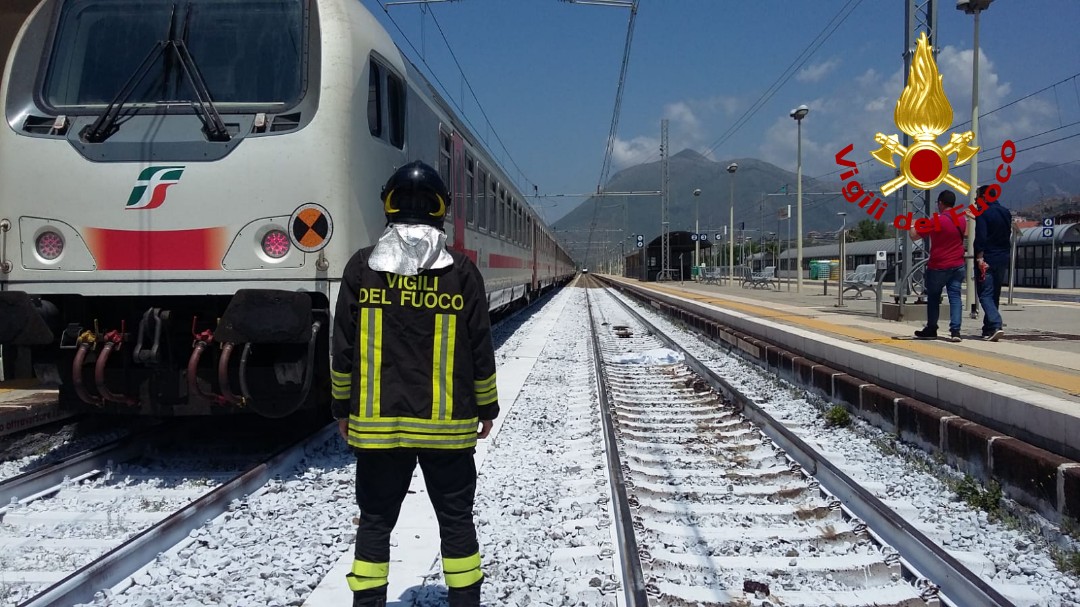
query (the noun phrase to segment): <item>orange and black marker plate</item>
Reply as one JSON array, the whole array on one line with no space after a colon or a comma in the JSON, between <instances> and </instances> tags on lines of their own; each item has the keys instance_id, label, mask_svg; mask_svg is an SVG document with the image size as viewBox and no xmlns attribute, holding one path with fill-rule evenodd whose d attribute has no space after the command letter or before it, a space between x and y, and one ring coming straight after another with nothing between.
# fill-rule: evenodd
<instances>
[{"instance_id":1,"label":"orange and black marker plate","mask_svg":"<svg viewBox=\"0 0 1080 607\"><path fill-rule=\"evenodd\" d=\"M290 226L292 239L299 250L309 253L316 252L324 248L331 238L333 230L333 222L327 210L316 203L308 203L299 207L290 218Z\"/></svg>"}]
</instances>

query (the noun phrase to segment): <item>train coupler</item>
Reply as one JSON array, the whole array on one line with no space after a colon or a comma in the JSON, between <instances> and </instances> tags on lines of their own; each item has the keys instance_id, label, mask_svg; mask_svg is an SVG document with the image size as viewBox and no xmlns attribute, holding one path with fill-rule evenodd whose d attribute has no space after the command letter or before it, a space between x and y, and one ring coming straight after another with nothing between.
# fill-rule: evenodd
<instances>
[{"instance_id":1,"label":"train coupler","mask_svg":"<svg viewBox=\"0 0 1080 607\"><path fill-rule=\"evenodd\" d=\"M161 339L163 327L170 317L170 311L152 307L146 310L140 320L136 343L133 353L133 360L138 363L154 365L161 363Z\"/></svg>"}]
</instances>

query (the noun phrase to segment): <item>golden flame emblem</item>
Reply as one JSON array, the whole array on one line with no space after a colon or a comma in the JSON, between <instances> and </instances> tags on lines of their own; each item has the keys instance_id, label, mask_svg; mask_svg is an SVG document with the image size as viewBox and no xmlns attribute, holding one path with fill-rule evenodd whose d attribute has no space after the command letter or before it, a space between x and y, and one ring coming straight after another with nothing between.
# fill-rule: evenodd
<instances>
[{"instance_id":1,"label":"golden flame emblem","mask_svg":"<svg viewBox=\"0 0 1080 607\"><path fill-rule=\"evenodd\" d=\"M926 33L920 35L910 69L908 83L898 99L894 113L894 120L899 129L914 139L915 143L909 147L902 146L896 134L888 136L877 132L874 140L883 146L871 155L883 164L897 169L893 155L901 156L900 175L882 186L881 193L888 196L904 185L909 184L918 189L928 190L944 182L966 196L970 190L969 184L949 174L949 155L956 154L955 166L963 165L976 155L979 148L968 144L975 138L972 131L951 134L949 142L942 148L935 140L950 127L954 114L942 86L942 80L930 49Z\"/></svg>"}]
</instances>

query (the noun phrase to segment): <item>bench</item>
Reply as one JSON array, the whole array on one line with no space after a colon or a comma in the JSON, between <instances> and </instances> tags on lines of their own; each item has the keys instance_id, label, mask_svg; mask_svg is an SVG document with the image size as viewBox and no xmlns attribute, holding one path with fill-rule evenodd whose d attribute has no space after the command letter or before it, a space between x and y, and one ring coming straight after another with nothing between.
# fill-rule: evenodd
<instances>
[{"instance_id":1,"label":"bench","mask_svg":"<svg viewBox=\"0 0 1080 607\"><path fill-rule=\"evenodd\" d=\"M844 279L843 284L843 288L845 293L850 290L856 290L856 298L861 298L863 291L870 290L874 290L877 286L877 272L875 264L863 264L857 266L854 271L847 274Z\"/></svg>"},{"instance_id":2,"label":"bench","mask_svg":"<svg viewBox=\"0 0 1080 607\"><path fill-rule=\"evenodd\" d=\"M749 277L743 283L743 287L754 288L772 288L774 283L779 287L778 279L775 274L775 266L767 266L760 272L752 272Z\"/></svg>"},{"instance_id":3,"label":"bench","mask_svg":"<svg viewBox=\"0 0 1080 607\"><path fill-rule=\"evenodd\" d=\"M706 269L702 276L702 284L719 284L722 277L721 268L716 267Z\"/></svg>"}]
</instances>

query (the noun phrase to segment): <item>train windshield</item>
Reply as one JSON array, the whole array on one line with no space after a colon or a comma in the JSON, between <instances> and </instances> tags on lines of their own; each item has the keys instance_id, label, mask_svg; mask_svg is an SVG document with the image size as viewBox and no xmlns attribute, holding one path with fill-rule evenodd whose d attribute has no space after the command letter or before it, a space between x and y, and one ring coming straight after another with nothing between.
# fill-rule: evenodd
<instances>
[{"instance_id":1,"label":"train windshield","mask_svg":"<svg viewBox=\"0 0 1080 607\"><path fill-rule=\"evenodd\" d=\"M232 106L290 106L298 102L303 92L304 22L304 0L94 0L68 0L61 11L43 91L45 99L52 107L101 107L109 104L130 83L134 88L126 103L154 106L189 102L197 98L184 71L184 65L166 44L164 53L153 51L167 41L184 41L214 103L224 112Z\"/></svg>"}]
</instances>

